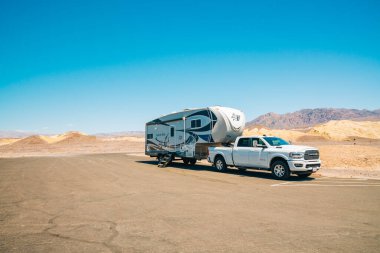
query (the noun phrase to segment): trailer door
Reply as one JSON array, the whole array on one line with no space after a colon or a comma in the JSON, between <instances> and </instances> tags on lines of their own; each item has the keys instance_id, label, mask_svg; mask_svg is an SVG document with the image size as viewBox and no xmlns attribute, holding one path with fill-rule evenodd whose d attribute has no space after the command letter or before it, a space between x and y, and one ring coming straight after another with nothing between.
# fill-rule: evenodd
<instances>
[{"instance_id":1,"label":"trailer door","mask_svg":"<svg viewBox=\"0 0 380 253\"><path fill-rule=\"evenodd\" d=\"M176 127L173 125L171 125L169 129L169 145L172 151L176 151L177 149L176 144L177 146L177 139L176 141L177 136L176 131Z\"/></svg>"}]
</instances>

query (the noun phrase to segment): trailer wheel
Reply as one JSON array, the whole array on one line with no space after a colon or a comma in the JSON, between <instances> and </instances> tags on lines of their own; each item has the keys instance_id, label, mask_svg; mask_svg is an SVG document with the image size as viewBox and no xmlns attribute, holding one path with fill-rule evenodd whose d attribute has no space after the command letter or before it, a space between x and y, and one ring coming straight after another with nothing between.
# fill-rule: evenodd
<instances>
[{"instance_id":1,"label":"trailer wheel","mask_svg":"<svg viewBox=\"0 0 380 253\"><path fill-rule=\"evenodd\" d=\"M214 163L216 168L219 172L225 172L227 170L227 166L223 157L221 156L217 156L215 159Z\"/></svg>"},{"instance_id":2,"label":"trailer wheel","mask_svg":"<svg viewBox=\"0 0 380 253\"><path fill-rule=\"evenodd\" d=\"M188 158L182 158L183 161L185 165L188 165L190 162Z\"/></svg>"},{"instance_id":3,"label":"trailer wheel","mask_svg":"<svg viewBox=\"0 0 380 253\"><path fill-rule=\"evenodd\" d=\"M196 159L189 159L190 165L195 165L197 161Z\"/></svg>"}]
</instances>

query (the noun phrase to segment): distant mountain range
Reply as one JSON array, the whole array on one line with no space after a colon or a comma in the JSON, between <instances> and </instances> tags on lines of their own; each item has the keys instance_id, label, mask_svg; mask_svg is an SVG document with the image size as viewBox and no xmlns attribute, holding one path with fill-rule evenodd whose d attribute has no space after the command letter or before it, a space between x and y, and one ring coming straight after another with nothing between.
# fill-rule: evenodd
<instances>
[{"instance_id":1,"label":"distant mountain range","mask_svg":"<svg viewBox=\"0 0 380 253\"><path fill-rule=\"evenodd\" d=\"M279 114L272 112L262 115L251 121L246 124L246 127L249 128L257 125L262 126L273 129L290 129L305 128L328 122L332 120L380 120L380 109L375 110L371 111L369 110L347 109L325 108L318 108L316 109L305 109L290 113L283 114Z\"/></svg>"},{"instance_id":2,"label":"distant mountain range","mask_svg":"<svg viewBox=\"0 0 380 253\"><path fill-rule=\"evenodd\" d=\"M47 134L39 132L40 133L36 132L16 131L1 131L0 129L0 138L23 138L35 135L38 135L51 136L55 134ZM92 134L92 136L103 137L111 137L130 136L135 136L137 137L144 136L144 131L123 131L125 132L120 132L102 133Z\"/></svg>"},{"instance_id":3,"label":"distant mountain range","mask_svg":"<svg viewBox=\"0 0 380 253\"><path fill-rule=\"evenodd\" d=\"M37 133L35 132L15 131L0 131L0 138L23 138L34 135L37 135Z\"/></svg>"},{"instance_id":4,"label":"distant mountain range","mask_svg":"<svg viewBox=\"0 0 380 253\"><path fill-rule=\"evenodd\" d=\"M98 133L94 134L95 136L100 137L113 137L130 136L138 136L136 137L144 136L145 132L146 131L125 131L121 132L117 132L103 133Z\"/></svg>"}]
</instances>

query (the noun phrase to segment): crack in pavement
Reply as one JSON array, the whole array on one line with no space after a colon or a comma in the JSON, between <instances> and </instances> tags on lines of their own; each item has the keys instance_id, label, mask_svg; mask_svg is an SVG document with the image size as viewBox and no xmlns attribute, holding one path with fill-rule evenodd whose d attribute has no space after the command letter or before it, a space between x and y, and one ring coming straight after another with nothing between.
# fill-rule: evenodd
<instances>
[{"instance_id":1,"label":"crack in pavement","mask_svg":"<svg viewBox=\"0 0 380 253\"><path fill-rule=\"evenodd\" d=\"M116 228L118 224L115 222L106 220L95 220L93 221L108 223L109 225L109 229L111 230L111 234L108 238L103 241L94 241L76 238L74 237L62 235L63 234L52 232L51 230L60 226L56 223L56 219L57 219L63 216L62 214L59 214L49 219L48 224L52 225L51 226L47 228L46 228L39 234L43 234L66 240L76 241L78 242L101 245L105 247L114 253L118 253L122 252L122 248L116 245L112 244L112 242L119 234L118 230ZM85 226L90 224L81 224L74 228L74 229Z\"/></svg>"},{"instance_id":2,"label":"crack in pavement","mask_svg":"<svg viewBox=\"0 0 380 253\"><path fill-rule=\"evenodd\" d=\"M119 234L118 230L117 229L117 223L112 221L105 221L107 222L111 225L110 226L109 228L112 232L111 236L104 241L103 244L105 246L111 250L112 252L117 253L122 252L122 248L111 243Z\"/></svg>"}]
</instances>

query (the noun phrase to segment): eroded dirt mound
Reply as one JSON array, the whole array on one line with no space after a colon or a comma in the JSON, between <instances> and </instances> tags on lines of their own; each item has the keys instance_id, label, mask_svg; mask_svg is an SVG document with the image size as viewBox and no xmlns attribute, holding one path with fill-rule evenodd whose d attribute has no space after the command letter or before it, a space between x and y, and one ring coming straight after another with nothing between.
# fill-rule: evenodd
<instances>
[{"instance_id":1,"label":"eroded dirt mound","mask_svg":"<svg viewBox=\"0 0 380 253\"><path fill-rule=\"evenodd\" d=\"M327 123L317 126L313 127L309 132L309 134L322 136L326 138L331 140L342 141L351 139L354 137L373 139L380 139L380 121L358 121L342 120L340 121L331 121Z\"/></svg>"},{"instance_id":2,"label":"eroded dirt mound","mask_svg":"<svg viewBox=\"0 0 380 253\"><path fill-rule=\"evenodd\" d=\"M304 137L306 134L302 132L293 130L280 130L270 129L262 127L253 127L255 128L246 129L243 134L245 136L265 135L270 136L276 136L288 141L292 141L293 142L298 141L298 139Z\"/></svg>"},{"instance_id":3,"label":"eroded dirt mound","mask_svg":"<svg viewBox=\"0 0 380 253\"><path fill-rule=\"evenodd\" d=\"M0 138L0 146L11 144L19 140L20 139L12 138Z\"/></svg>"},{"instance_id":4,"label":"eroded dirt mound","mask_svg":"<svg viewBox=\"0 0 380 253\"><path fill-rule=\"evenodd\" d=\"M62 135L57 136L58 142L57 140L56 144L62 144L81 143L94 142L97 140L95 136L91 136L78 132L69 132Z\"/></svg>"},{"instance_id":5,"label":"eroded dirt mound","mask_svg":"<svg viewBox=\"0 0 380 253\"><path fill-rule=\"evenodd\" d=\"M9 145L14 146L22 146L27 145L25 146L36 145L44 145L48 144L42 137L37 135L33 135L22 139L11 144Z\"/></svg>"}]
</instances>

